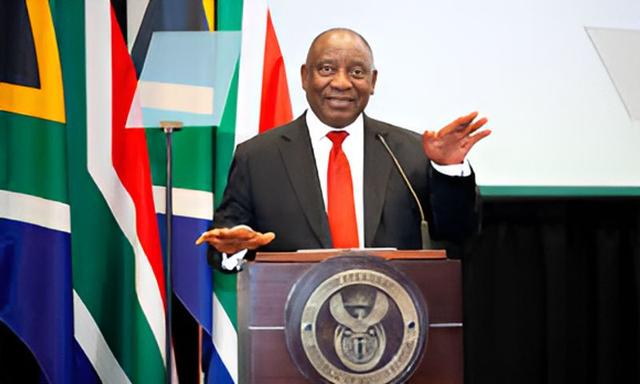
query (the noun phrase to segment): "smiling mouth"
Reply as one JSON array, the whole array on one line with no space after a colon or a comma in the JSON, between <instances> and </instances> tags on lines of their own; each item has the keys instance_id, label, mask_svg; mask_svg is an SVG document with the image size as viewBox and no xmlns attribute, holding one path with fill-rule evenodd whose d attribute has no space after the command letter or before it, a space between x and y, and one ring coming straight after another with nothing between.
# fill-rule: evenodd
<instances>
[{"instance_id":1,"label":"smiling mouth","mask_svg":"<svg viewBox=\"0 0 640 384\"><path fill-rule=\"evenodd\" d=\"M350 107L353 103L355 99L347 98L325 97L326 102L330 107L339 109L344 108Z\"/></svg>"}]
</instances>

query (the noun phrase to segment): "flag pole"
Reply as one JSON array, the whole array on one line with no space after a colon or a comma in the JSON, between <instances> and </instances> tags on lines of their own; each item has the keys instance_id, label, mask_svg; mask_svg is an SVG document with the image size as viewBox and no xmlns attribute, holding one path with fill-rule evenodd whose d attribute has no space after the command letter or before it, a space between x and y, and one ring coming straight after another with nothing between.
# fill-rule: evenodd
<instances>
[{"instance_id":1,"label":"flag pole","mask_svg":"<svg viewBox=\"0 0 640 384\"><path fill-rule=\"evenodd\" d=\"M166 338L165 348L166 364L166 384L172 384L172 279L171 267L172 263L172 181L172 134L180 130L183 124L179 121L161 121L160 126L165 134L166 148L166 179L165 202L166 232L165 270L166 314L165 318Z\"/></svg>"}]
</instances>

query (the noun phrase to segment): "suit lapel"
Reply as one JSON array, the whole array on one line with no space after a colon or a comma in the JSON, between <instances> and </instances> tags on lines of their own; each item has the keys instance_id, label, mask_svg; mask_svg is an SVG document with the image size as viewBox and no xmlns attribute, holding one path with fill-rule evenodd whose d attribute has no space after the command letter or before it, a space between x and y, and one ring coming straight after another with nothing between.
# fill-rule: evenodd
<instances>
[{"instance_id":1,"label":"suit lapel","mask_svg":"<svg viewBox=\"0 0 640 384\"><path fill-rule=\"evenodd\" d=\"M282 133L279 148L288 176L309 224L322 246L326 248L332 248L330 233L316 166L308 130L305 121L304 113L291 127Z\"/></svg>"},{"instance_id":2,"label":"suit lapel","mask_svg":"<svg viewBox=\"0 0 640 384\"><path fill-rule=\"evenodd\" d=\"M365 236L365 246L369 247L373 246L374 237L380 223L381 216L385 198L386 191L392 165L392 160L380 141L377 137L378 134L382 135L388 142L387 131L383 125L371 119L364 115L364 204Z\"/></svg>"}]
</instances>

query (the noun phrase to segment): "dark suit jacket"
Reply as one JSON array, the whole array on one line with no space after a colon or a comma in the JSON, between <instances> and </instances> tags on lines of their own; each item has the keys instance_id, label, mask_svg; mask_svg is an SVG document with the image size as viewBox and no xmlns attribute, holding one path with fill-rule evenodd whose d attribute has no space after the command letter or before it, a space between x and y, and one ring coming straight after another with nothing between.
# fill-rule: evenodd
<instances>
[{"instance_id":1,"label":"dark suit jacket","mask_svg":"<svg viewBox=\"0 0 640 384\"><path fill-rule=\"evenodd\" d=\"M260 232L274 231L276 239L260 251L294 251L299 249L332 248L332 243L324 204L318 176L308 129L303 115L287 125L266 132L238 145L230 171L228 183L222 202L214 217L214 227L229 227L240 224L246 224ZM458 240L471 233L475 222L475 177L448 177L432 169L423 149L421 136L417 133L369 118L364 115L364 226L366 247L395 247L399 249L417 249L421 247L419 214L416 203L377 135L382 135L398 158L420 199L428 217L431 237L435 239Z\"/></svg>"}]
</instances>

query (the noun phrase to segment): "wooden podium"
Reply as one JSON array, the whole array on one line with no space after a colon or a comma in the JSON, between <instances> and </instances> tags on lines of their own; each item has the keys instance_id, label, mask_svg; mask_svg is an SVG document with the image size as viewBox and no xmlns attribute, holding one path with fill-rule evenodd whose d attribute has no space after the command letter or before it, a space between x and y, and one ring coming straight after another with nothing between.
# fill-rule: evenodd
<instances>
[{"instance_id":1,"label":"wooden podium","mask_svg":"<svg viewBox=\"0 0 640 384\"><path fill-rule=\"evenodd\" d=\"M312 252L258 253L255 260L245 265L244 271L238 274L239 374L240 383L279 384L307 383L305 377L298 371L287 350L284 329L285 305L289 291L300 276L316 263L333 256L348 255L350 251L327 251ZM446 259L446 253L441 250L413 251L392 251L370 250L366 254L383 257L415 283L421 291L427 304L429 316L429 329L426 351L409 383L463 383L463 343L461 267L459 261Z\"/></svg>"}]
</instances>

